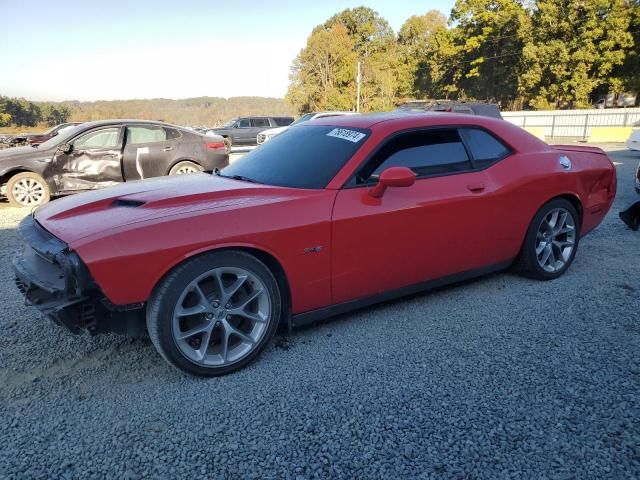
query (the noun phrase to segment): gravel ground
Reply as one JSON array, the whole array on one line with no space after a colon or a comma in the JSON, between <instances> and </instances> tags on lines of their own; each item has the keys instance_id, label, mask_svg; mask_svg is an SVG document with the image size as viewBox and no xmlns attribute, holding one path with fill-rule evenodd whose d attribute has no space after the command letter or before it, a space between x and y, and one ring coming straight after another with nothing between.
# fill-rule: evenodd
<instances>
[{"instance_id":1,"label":"gravel ground","mask_svg":"<svg viewBox=\"0 0 640 480\"><path fill-rule=\"evenodd\" d=\"M421 478L639 478L640 470L640 233L630 231L617 218L618 211L637 198L632 187L632 169L640 156L609 145L619 169L619 195L605 222L582 242L573 266L561 280L543 283L504 273L372 308L279 338L251 367L225 378L203 380L186 377L165 365L148 340L116 336L76 337L40 318L35 309L23 305L13 283L8 261L17 241L14 227L26 212L0 205L0 398L0 478L175 478L191 475L205 479Z\"/></svg>"}]
</instances>

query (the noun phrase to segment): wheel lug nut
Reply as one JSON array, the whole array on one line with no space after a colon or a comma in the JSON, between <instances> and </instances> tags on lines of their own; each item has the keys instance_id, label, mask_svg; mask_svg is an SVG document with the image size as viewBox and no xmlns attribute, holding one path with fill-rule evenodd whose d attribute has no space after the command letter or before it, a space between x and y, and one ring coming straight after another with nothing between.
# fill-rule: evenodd
<instances>
[{"instance_id":1,"label":"wheel lug nut","mask_svg":"<svg viewBox=\"0 0 640 480\"><path fill-rule=\"evenodd\" d=\"M219 307L220 303L218 301L214 301L213 304L214 307L217 308Z\"/></svg>"},{"instance_id":2,"label":"wheel lug nut","mask_svg":"<svg viewBox=\"0 0 640 480\"><path fill-rule=\"evenodd\" d=\"M231 304L229 303L225 305L225 309L229 309L231 308Z\"/></svg>"},{"instance_id":3,"label":"wheel lug nut","mask_svg":"<svg viewBox=\"0 0 640 480\"><path fill-rule=\"evenodd\" d=\"M205 318L210 320L211 319L213 318L213 314L209 313L208 312L205 316Z\"/></svg>"},{"instance_id":4,"label":"wheel lug nut","mask_svg":"<svg viewBox=\"0 0 640 480\"><path fill-rule=\"evenodd\" d=\"M231 315L227 315L226 318L228 320L232 319L231 318Z\"/></svg>"}]
</instances>

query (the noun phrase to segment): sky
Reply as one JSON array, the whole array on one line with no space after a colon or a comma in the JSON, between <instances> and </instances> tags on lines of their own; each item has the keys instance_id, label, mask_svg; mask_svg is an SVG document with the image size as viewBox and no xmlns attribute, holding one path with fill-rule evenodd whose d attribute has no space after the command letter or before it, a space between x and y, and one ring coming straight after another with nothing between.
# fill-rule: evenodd
<instances>
[{"instance_id":1,"label":"sky","mask_svg":"<svg viewBox=\"0 0 640 480\"><path fill-rule=\"evenodd\" d=\"M22 97L32 100L102 100L144 98L168 98L254 96L283 97L286 92L291 63L305 43L313 28L341 10L362 5L371 7L387 20L396 32L407 18L436 8L448 16L455 0L408 1L402 0L339 1L335 0L304 1L268 0L261 1L171 0L80 0L76 1L26 0L0 0L0 95Z\"/></svg>"}]
</instances>

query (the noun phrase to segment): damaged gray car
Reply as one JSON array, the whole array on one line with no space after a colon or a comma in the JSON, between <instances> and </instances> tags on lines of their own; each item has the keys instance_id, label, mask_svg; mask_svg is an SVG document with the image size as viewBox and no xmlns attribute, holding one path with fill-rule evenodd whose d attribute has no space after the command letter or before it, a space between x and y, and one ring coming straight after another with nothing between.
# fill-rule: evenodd
<instances>
[{"instance_id":1,"label":"damaged gray car","mask_svg":"<svg viewBox=\"0 0 640 480\"><path fill-rule=\"evenodd\" d=\"M118 183L160 176L213 171L217 168L222 169L229 164L228 150L223 138L218 136L208 136L166 123L140 120L108 120L84 123L64 132L37 146L26 146L0 151L0 196L6 197L13 206L32 207L48 202L52 196L63 195L110 186Z\"/></svg>"}]
</instances>

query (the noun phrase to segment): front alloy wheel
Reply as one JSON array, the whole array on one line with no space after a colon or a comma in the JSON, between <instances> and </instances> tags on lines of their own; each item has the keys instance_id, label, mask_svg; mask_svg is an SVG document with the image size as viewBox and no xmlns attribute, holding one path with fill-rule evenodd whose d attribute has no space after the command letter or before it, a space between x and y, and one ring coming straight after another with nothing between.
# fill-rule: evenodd
<instances>
[{"instance_id":1,"label":"front alloy wheel","mask_svg":"<svg viewBox=\"0 0 640 480\"><path fill-rule=\"evenodd\" d=\"M206 254L187 261L176 269L158 286L149 303L147 325L153 343L164 358L175 367L192 374L204 376L222 375L242 368L258 355L268 343L276 331L280 316L281 303L277 282L266 266L256 258L243 252L230 251Z\"/></svg>"},{"instance_id":2,"label":"front alloy wheel","mask_svg":"<svg viewBox=\"0 0 640 480\"><path fill-rule=\"evenodd\" d=\"M245 356L257 345L267 332L267 326L270 315L270 298L262 281L254 274L242 268L221 267L209 271L192 281L183 291L179 298L173 313L173 335L180 352L195 363L205 366L224 366L236 362Z\"/></svg>"},{"instance_id":3,"label":"front alloy wheel","mask_svg":"<svg viewBox=\"0 0 640 480\"><path fill-rule=\"evenodd\" d=\"M32 208L48 202L50 199L50 189L46 182L40 175L30 172L24 172L11 177L7 183L6 194L9 201L12 206L21 207L27 207Z\"/></svg>"}]
</instances>

